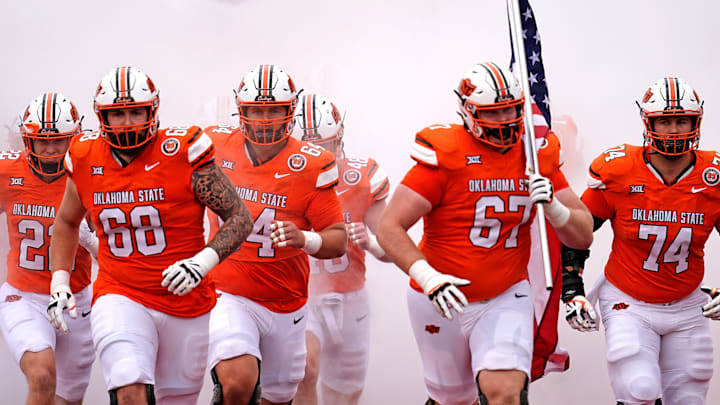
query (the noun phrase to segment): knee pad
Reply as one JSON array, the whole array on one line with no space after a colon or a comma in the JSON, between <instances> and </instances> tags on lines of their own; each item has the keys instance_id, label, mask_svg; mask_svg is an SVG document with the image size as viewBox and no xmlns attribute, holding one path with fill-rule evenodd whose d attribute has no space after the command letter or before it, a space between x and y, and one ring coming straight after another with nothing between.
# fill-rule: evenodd
<instances>
[{"instance_id":1,"label":"knee pad","mask_svg":"<svg viewBox=\"0 0 720 405\"><path fill-rule=\"evenodd\" d=\"M526 377L524 385L520 393L520 405L529 405L528 393L529 379ZM483 393L477 384L479 400L479 405L488 405L489 403L487 397Z\"/></svg>"},{"instance_id":2,"label":"knee pad","mask_svg":"<svg viewBox=\"0 0 720 405\"><path fill-rule=\"evenodd\" d=\"M155 405L154 384L145 384L146 389L147 405ZM113 389L108 391L110 399L110 405L118 405L117 389Z\"/></svg>"}]
</instances>

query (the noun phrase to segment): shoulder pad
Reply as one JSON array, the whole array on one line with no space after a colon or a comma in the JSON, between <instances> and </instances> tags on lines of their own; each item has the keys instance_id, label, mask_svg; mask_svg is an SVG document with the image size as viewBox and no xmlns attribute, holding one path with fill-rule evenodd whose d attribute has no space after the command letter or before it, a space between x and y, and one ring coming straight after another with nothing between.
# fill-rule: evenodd
<instances>
[{"instance_id":1,"label":"shoulder pad","mask_svg":"<svg viewBox=\"0 0 720 405\"><path fill-rule=\"evenodd\" d=\"M23 151L19 150L0 150L0 161L7 160L16 160L22 156L23 155Z\"/></svg>"},{"instance_id":2,"label":"shoulder pad","mask_svg":"<svg viewBox=\"0 0 720 405\"><path fill-rule=\"evenodd\" d=\"M594 159L589 168L587 182L588 188L605 189L608 183L613 181L617 177L630 173L634 169L636 153L642 153L642 148L640 147L627 144L622 144L608 149Z\"/></svg>"},{"instance_id":3,"label":"shoulder pad","mask_svg":"<svg viewBox=\"0 0 720 405\"><path fill-rule=\"evenodd\" d=\"M419 163L431 167L438 167L438 162L437 153L442 152L446 153L454 151L457 147L456 137L458 132L458 128L464 130L464 127L454 124L443 124L426 127L416 134L415 140L411 152L411 157Z\"/></svg>"}]
</instances>

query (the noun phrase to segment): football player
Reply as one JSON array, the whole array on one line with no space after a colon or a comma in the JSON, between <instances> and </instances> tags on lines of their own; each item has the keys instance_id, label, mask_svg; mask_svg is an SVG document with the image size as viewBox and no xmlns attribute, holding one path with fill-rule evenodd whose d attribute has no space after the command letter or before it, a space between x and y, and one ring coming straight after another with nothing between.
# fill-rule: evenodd
<instances>
[{"instance_id":1,"label":"football player","mask_svg":"<svg viewBox=\"0 0 720 405\"><path fill-rule=\"evenodd\" d=\"M224 171L232 181L255 221L252 233L240 250L213 270L212 276L218 290L218 304L212 312L210 323L210 351L208 361L215 387L215 403L246 404L259 402L261 385L263 403L286 404L291 401L304 374L306 352L305 337L307 318L307 286L309 275L308 255L323 259L341 257L347 250L347 237L340 205L334 188L338 183L338 168L332 152L291 137L294 122L293 116L298 100L298 92L290 76L277 65L259 65L245 75L236 91L239 127L211 127L206 130L213 138ZM210 215L211 232L218 228L219 222L216 216Z\"/></svg>"},{"instance_id":2,"label":"football player","mask_svg":"<svg viewBox=\"0 0 720 405\"><path fill-rule=\"evenodd\" d=\"M135 67L123 66L112 69L100 82L94 100L94 107L101 129L74 138L65 157L65 166L70 176L56 220L51 242L52 284L48 314L55 328L66 329L64 309L74 318L77 313L69 271L77 242L77 226L87 211L97 227L99 241L98 262L99 268L93 291L92 334L112 404L154 404L156 399L159 403L195 404L202 386L208 345L209 313L216 301L213 284L204 275L239 247L253 226L247 211L230 182L215 163L213 141L196 126L158 128L159 93L151 78ZM224 225L206 245L203 233L203 217L206 206L225 220Z\"/></svg>"},{"instance_id":3,"label":"football player","mask_svg":"<svg viewBox=\"0 0 720 405\"><path fill-rule=\"evenodd\" d=\"M613 245L597 292L607 343L607 364L613 391L619 404L704 404L713 371L713 351L708 318L719 319L720 299L716 297L709 302L700 287L704 274L704 245L712 231L720 226L720 152L699 150L700 126L703 114L703 101L688 83L678 77L665 77L651 85L638 105L644 126L643 146L624 144L608 149L594 160L589 169L588 188L581 197L594 218L596 230L609 219L613 230ZM566 318L573 328L583 331L594 330L595 312L585 296L580 272L590 251L564 248L563 299L566 303Z\"/></svg>"},{"instance_id":4,"label":"football player","mask_svg":"<svg viewBox=\"0 0 720 405\"><path fill-rule=\"evenodd\" d=\"M539 173L527 174L522 142L524 97L519 81L508 71L491 62L473 65L461 79L456 91L464 125L448 124L432 125L418 132L410 155L416 162L396 190L381 219L378 234L380 244L401 270L408 273L412 280L407 293L410 319L423 363L426 389L431 398L429 403L468 405L478 401L482 404L526 404L532 353L534 316L527 270L531 247L530 230L535 202L544 204L546 218L564 243L577 248L585 248L592 242L592 222L590 214L569 186L559 166L559 141L553 132L538 141ZM422 217L424 225L422 241L417 247L406 231Z\"/></svg>"},{"instance_id":5,"label":"football player","mask_svg":"<svg viewBox=\"0 0 720 405\"><path fill-rule=\"evenodd\" d=\"M50 236L54 233L53 221L62 199L67 178L62 159L72 138L81 133L81 118L74 104L61 93L49 92L40 95L29 104L20 118L19 132L25 145L25 152L9 150L0 152L0 211L7 214L8 234L11 248L7 258L8 279L0 288L0 328L12 354L28 381L27 404L81 404L89 382L94 356L89 315L91 295L91 258L88 250L97 250L97 241L83 219L80 229L80 248L73 252L68 269L75 273L68 289L76 298L76 311L81 313L81 317L70 320L64 329L57 331L47 322L46 308L48 304L51 278L49 255Z\"/></svg>"},{"instance_id":6,"label":"football player","mask_svg":"<svg viewBox=\"0 0 720 405\"><path fill-rule=\"evenodd\" d=\"M323 260L310 257L310 269L308 327L306 335L307 361L304 380L300 385L295 402L299 405L318 405L317 382L319 377L321 382L322 402L327 404L348 405L357 404L364 386L369 356L369 299L365 284L365 250L369 252L378 259L388 261L384 252L371 232L375 232L389 192L389 181L387 175L375 160L347 157L344 152L344 119L335 105L327 98L318 94L304 94L300 99L295 119L295 136L332 152L337 160L339 171L339 184L336 191L342 207L345 224L351 243L346 254L338 258Z\"/></svg>"}]
</instances>

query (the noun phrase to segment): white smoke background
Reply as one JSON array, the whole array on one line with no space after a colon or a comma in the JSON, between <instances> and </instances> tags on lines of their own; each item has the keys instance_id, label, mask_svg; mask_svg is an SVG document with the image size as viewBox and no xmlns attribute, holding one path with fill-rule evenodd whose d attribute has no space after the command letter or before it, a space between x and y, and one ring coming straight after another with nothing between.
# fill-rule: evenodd
<instances>
[{"instance_id":1,"label":"white smoke background","mask_svg":"<svg viewBox=\"0 0 720 405\"><path fill-rule=\"evenodd\" d=\"M373 157L385 168L394 188L412 163L408 153L416 130L435 123L459 122L453 89L468 66L488 59L507 66L510 56L505 1L373 0L352 3L327 0L217 0L173 0L106 2L83 0L68 2L41 0L31 2L7 1L0 3L0 48L4 57L0 70L0 122L9 125L34 96L46 91L60 91L74 101L84 116L86 129L97 126L91 103L98 82L113 66L129 64L141 68L153 78L161 93L160 117L163 126L193 123L209 124L219 112L224 124L232 124L232 92L245 72L257 64L276 63L289 72L298 87L330 97L346 115L345 150L354 157ZM701 148L720 149L718 115L720 84L716 74L719 3L715 2L677 2L669 0L582 2L570 0L533 0L532 4L538 21L554 119L565 146L566 173L575 192L582 193L587 164L605 149L623 143L640 144L642 128L635 102L652 82L670 73L685 78L706 101ZM421 404L425 398L421 364L407 318L405 292L407 277L394 267L368 258L368 280L372 302L371 361L362 404ZM571 370L552 375L530 385L533 404L614 404L605 364L603 333L577 334L560 321L561 345L571 353ZM23 403L27 390L24 378L2 341L0 345L0 390L5 404ZM610 248L610 228L606 224L596 235L584 277L589 285L600 274ZM720 253L717 235L713 235L706 246L707 284L720 286L717 264ZM108 403L101 371L96 362L85 404ZM712 384L707 403L720 403L720 384ZM209 403L211 381L207 378L199 403ZM720 338L720 322L711 324L716 346ZM2 148L19 147L10 139L2 139ZM717 348L713 359L720 366ZM419 237L418 226L410 233Z\"/></svg>"}]
</instances>

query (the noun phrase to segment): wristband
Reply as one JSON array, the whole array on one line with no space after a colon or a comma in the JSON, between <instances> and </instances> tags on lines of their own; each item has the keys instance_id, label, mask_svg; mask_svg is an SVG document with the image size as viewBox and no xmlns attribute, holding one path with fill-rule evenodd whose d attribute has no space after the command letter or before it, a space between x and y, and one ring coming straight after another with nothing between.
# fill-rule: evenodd
<instances>
[{"instance_id":1,"label":"wristband","mask_svg":"<svg viewBox=\"0 0 720 405\"><path fill-rule=\"evenodd\" d=\"M63 291L70 292L70 287L69 289L70 281L70 274L68 270L58 269L53 271L51 280L50 289L50 294Z\"/></svg>"},{"instance_id":2,"label":"wristband","mask_svg":"<svg viewBox=\"0 0 720 405\"><path fill-rule=\"evenodd\" d=\"M312 255L316 254L320 249L322 245L322 237L318 233L309 231L302 231L305 238L305 243L302 248L307 254Z\"/></svg>"},{"instance_id":3,"label":"wristband","mask_svg":"<svg viewBox=\"0 0 720 405\"><path fill-rule=\"evenodd\" d=\"M570 215L570 210L563 204L556 199L558 198L553 198L551 202L544 204L546 219L555 227L563 227L569 221Z\"/></svg>"},{"instance_id":4,"label":"wristband","mask_svg":"<svg viewBox=\"0 0 720 405\"><path fill-rule=\"evenodd\" d=\"M408 273L412 279L416 281L426 294L430 294L432 292L427 290L432 286L428 286L429 280L433 277L439 274L436 270L431 267L425 259L419 259L412 264L409 269Z\"/></svg>"},{"instance_id":5,"label":"wristband","mask_svg":"<svg viewBox=\"0 0 720 405\"><path fill-rule=\"evenodd\" d=\"M385 256L386 252L384 250L379 244L375 236L368 232L367 235L369 241L367 250L375 257L379 259Z\"/></svg>"},{"instance_id":6,"label":"wristband","mask_svg":"<svg viewBox=\"0 0 720 405\"><path fill-rule=\"evenodd\" d=\"M204 277L213 267L215 267L219 262L219 255L214 249L209 247L205 247L192 258L199 265Z\"/></svg>"}]
</instances>

